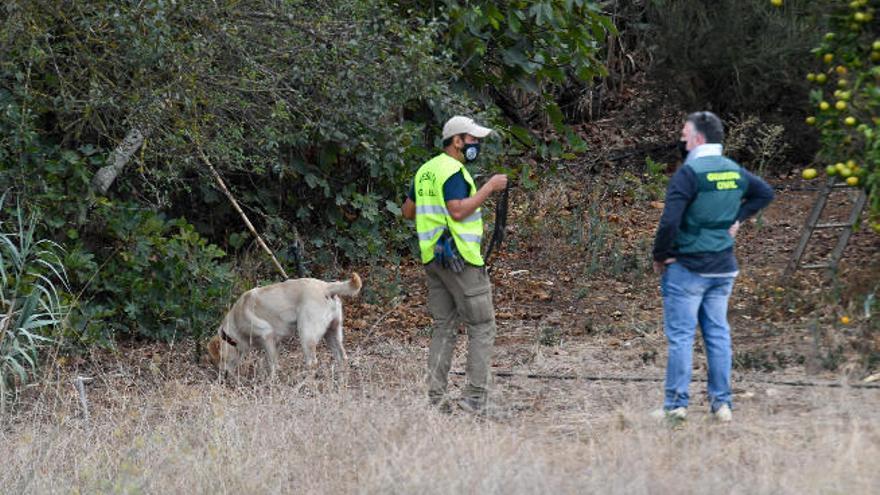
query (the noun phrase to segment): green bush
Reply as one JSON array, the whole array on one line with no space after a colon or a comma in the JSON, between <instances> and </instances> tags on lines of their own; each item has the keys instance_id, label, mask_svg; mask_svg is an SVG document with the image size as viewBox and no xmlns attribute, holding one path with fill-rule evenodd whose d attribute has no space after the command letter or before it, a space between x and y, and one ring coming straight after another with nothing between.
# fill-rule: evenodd
<instances>
[{"instance_id":1,"label":"green bush","mask_svg":"<svg viewBox=\"0 0 880 495\"><path fill-rule=\"evenodd\" d=\"M96 169L104 164L104 154L87 145L73 151L48 143L35 132L29 132L36 124L34 119L12 120L9 116L22 116L23 112L9 93L0 91L0 103L7 111L6 118L0 118L0 131L5 131L8 145L0 147L7 155L0 162L0 182L12 186L20 203L33 213L32 236L66 248L61 256L72 291L78 298L63 298L71 307L69 318L64 326L62 344L67 348L94 344L111 345L117 337L145 337L168 340L185 336L200 336L213 330L229 298L232 282L230 267L220 262L225 252L204 240L185 219L167 220L166 216L131 200L114 200L97 196L91 191L90 180ZM14 217L15 209L10 206L2 213ZM12 162L13 155L24 167Z\"/></svg>"},{"instance_id":2,"label":"green bush","mask_svg":"<svg viewBox=\"0 0 880 495\"><path fill-rule=\"evenodd\" d=\"M66 258L69 267L82 275L93 271L94 277L88 291L90 300L76 313L71 325L73 331L86 343L100 342L109 343L117 336L136 336L167 341L187 337L201 337L214 331L225 306L231 297L232 274L228 266L219 261L226 255L221 249L209 243L196 232L193 226L182 219L167 220L164 216L129 203L116 204L106 201L99 206L97 216L106 222L103 244L113 249L102 250L103 263L97 267L96 260L79 245Z\"/></svg>"},{"instance_id":3,"label":"green bush","mask_svg":"<svg viewBox=\"0 0 880 495\"><path fill-rule=\"evenodd\" d=\"M818 10L813 0L786 0L784 9L774 8L768 0L719 0L708 2L697 0L653 0L648 3L646 19L650 26L646 42L652 43L654 60L652 77L663 90L674 96L690 109L709 108L720 114L745 113L761 115L800 110L799 99L808 92L801 75L809 60L809 51L820 35L817 31Z\"/></svg>"},{"instance_id":4,"label":"green bush","mask_svg":"<svg viewBox=\"0 0 880 495\"><path fill-rule=\"evenodd\" d=\"M426 140L425 123L434 124L434 115L415 121L406 119L429 101L439 120L468 104L468 99L452 94L442 55L435 55L436 24L429 21L399 22L387 6L359 0L262 2L208 2L196 1L122 3L108 0L84 3L71 10L65 2L7 1L8 18L0 27L0 83L30 126L16 130L18 137L30 133L69 150L87 147L103 157L133 128L148 134L147 141L112 187L109 195L135 196L176 216L184 215L215 242L225 243L227 236L241 232L237 215L218 194L197 152L200 146L258 222L282 246L293 239L294 225L308 232L314 226L334 225L331 242L344 237L352 218L383 218L385 226L394 214L385 201L397 201L413 165L435 149L432 131ZM370 247L356 240L342 256L355 259L368 256ZM22 148L9 140L0 155L17 162ZM9 121L18 128L21 121L9 111Z\"/></svg>"},{"instance_id":5,"label":"green bush","mask_svg":"<svg viewBox=\"0 0 880 495\"><path fill-rule=\"evenodd\" d=\"M536 96L559 133L579 145L552 99L553 87L565 78L585 79L602 70L594 54L606 31L614 29L592 1L445 2L443 16L424 8L401 15L402 4L360 0L206 1L196 0L125 2L98 0L87 2L8 0L2 8L6 18L0 25L0 183L8 184L40 221L40 234L66 248L65 261L77 299L67 332L84 343L111 342L120 335L167 339L200 334L213 327L230 295L231 277L226 253L236 256L247 252L252 238L207 171L204 156L214 165L264 238L282 256L299 232L306 245L307 271L317 275L333 271L339 261L395 263L412 238L412 227L400 219L399 207L415 168L438 151L440 124L454 113L469 113L501 130L502 137L486 143L485 168L519 167L510 157L533 145L545 156L562 156L561 142L535 139L525 128L504 125L503 112L485 95L489 86L515 86ZM90 184L100 169L112 163L113 151L134 129L147 137L105 193Z\"/></svg>"},{"instance_id":6,"label":"green bush","mask_svg":"<svg viewBox=\"0 0 880 495\"><path fill-rule=\"evenodd\" d=\"M557 100L562 88L567 85L582 86L590 84L593 78L607 72L599 56L607 35L616 33L615 27L598 2L587 0L524 0L501 2L484 0L464 2L453 0L435 1L413 0L399 3L407 15L422 19L441 18L444 27L438 48L449 52L451 70L460 71L461 81L468 85L470 92L492 102L500 108L507 120L518 126L543 127L548 121L575 149L585 149L585 144L563 124L563 116ZM531 139L521 139L524 129L519 128L520 140L532 147Z\"/></svg>"}]
</instances>

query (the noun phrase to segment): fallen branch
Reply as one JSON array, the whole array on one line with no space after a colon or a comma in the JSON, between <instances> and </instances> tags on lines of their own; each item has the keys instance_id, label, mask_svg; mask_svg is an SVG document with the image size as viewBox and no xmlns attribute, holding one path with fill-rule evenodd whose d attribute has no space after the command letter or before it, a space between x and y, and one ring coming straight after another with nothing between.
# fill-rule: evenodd
<instances>
[{"instance_id":1,"label":"fallen branch","mask_svg":"<svg viewBox=\"0 0 880 495\"><path fill-rule=\"evenodd\" d=\"M74 385L78 393L85 420L88 422L90 421L90 416L88 408L88 404L84 384L85 382L89 382L93 380L92 378L78 376L74 381Z\"/></svg>"},{"instance_id":2,"label":"fallen branch","mask_svg":"<svg viewBox=\"0 0 880 495\"><path fill-rule=\"evenodd\" d=\"M138 128L132 128L127 134L120 144L113 150L108 158L108 165L102 167L97 171L92 180L92 188L99 194L105 194L129 161L134 153L142 146L149 132L143 132Z\"/></svg>"},{"instance_id":3,"label":"fallen branch","mask_svg":"<svg viewBox=\"0 0 880 495\"><path fill-rule=\"evenodd\" d=\"M238 203L225 184L222 178L213 166L200 147L198 153L203 162L208 166L220 188L231 202L233 206L240 215L247 227L256 238L258 243L271 258L275 266L285 279L289 278L286 272L279 262L274 254L264 241L241 208Z\"/></svg>"}]
</instances>

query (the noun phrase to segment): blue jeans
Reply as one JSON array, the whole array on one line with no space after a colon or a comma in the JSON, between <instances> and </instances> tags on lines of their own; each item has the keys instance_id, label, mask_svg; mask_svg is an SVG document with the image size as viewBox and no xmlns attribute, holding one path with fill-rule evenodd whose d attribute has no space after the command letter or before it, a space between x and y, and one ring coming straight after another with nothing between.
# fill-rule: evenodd
<instances>
[{"instance_id":1,"label":"blue jeans","mask_svg":"<svg viewBox=\"0 0 880 495\"><path fill-rule=\"evenodd\" d=\"M709 278L690 271L678 263L668 265L661 279L664 313L664 328L668 343L668 357L666 375L664 409L668 410L688 406L689 396L688 388L691 380L693 346L697 323L701 326L708 364L708 394L711 408L713 412L724 404L731 406L731 386L730 381L732 358L730 328L727 319L728 302L734 282L734 277Z\"/></svg>"}]
</instances>

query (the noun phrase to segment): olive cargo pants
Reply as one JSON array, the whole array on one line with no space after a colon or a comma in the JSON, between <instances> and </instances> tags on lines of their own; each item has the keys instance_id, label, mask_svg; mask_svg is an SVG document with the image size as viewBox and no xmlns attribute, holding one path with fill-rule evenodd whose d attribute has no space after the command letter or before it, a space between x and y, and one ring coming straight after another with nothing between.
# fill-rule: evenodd
<instances>
[{"instance_id":1,"label":"olive cargo pants","mask_svg":"<svg viewBox=\"0 0 880 495\"><path fill-rule=\"evenodd\" d=\"M490 377L490 366L496 331L491 282L485 268L468 265L459 274L443 268L439 263L431 262L425 266L428 290L428 306L434 320L428 360L428 395L431 400L440 400L446 393L448 375L457 338L458 321L465 323L468 336L468 349L466 369L467 383L462 396L482 402L486 400Z\"/></svg>"}]
</instances>

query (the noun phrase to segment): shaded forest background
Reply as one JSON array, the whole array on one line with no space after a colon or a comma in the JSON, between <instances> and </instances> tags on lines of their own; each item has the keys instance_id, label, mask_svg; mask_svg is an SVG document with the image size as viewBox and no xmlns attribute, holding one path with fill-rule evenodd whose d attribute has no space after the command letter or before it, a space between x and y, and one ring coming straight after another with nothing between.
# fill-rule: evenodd
<instances>
[{"instance_id":1,"label":"shaded forest background","mask_svg":"<svg viewBox=\"0 0 880 495\"><path fill-rule=\"evenodd\" d=\"M298 242L307 275L332 278L348 265L393 266L413 255L412 229L398 214L406 186L416 168L439 149L439 126L453 114L468 114L500 131L487 145L476 176L504 170L523 188L538 188L544 176L561 174L559 165L591 154L578 129L631 101L634 88L663 96L643 104L638 125L649 125L664 112L709 109L747 128L739 145L732 147L735 157L767 174L799 167L830 148L816 134L805 122L816 90L803 75L816 68L830 29L855 14L847 2L788 1L782 10L765 1L608 1L560 0L495 2L330 0L116 1L9 0L0 11L0 173L3 244L1 346L4 386L25 381L37 367L40 346L51 341L70 352L127 338L171 340L210 334L223 309L239 291L238 274L247 269L264 281L276 279L238 215L220 191L206 164L212 163L287 270L293 274ZM877 28L873 17L855 24L853 42L871 37ZM658 142L635 143L661 149L678 138L673 134Z\"/></svg>"}]
</instances>

